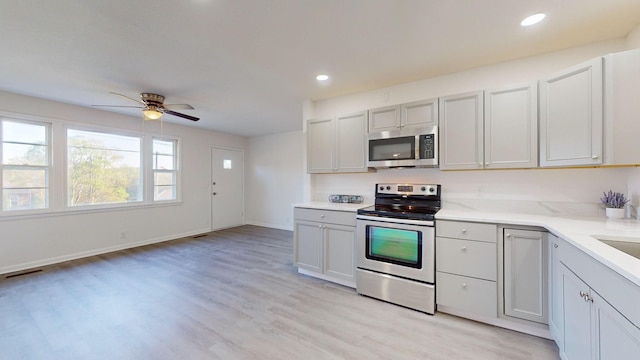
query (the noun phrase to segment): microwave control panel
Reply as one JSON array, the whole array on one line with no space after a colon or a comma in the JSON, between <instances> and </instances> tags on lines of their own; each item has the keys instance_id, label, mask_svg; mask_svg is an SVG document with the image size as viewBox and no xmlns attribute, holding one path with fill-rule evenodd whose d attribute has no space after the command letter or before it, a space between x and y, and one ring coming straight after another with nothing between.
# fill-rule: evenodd
<instances>
[{"instance_id":1,"label":"microwave control panel","mask_svg":"<svg viewBox=\"0 0 640 360\"><path fill-rule=\"evenodd\" d=\"M435 134L425 134L419 136L420 149L420 153L419 158L422 159L434 159L436 151L435 146Z\"/></svg>"}]
</instances>

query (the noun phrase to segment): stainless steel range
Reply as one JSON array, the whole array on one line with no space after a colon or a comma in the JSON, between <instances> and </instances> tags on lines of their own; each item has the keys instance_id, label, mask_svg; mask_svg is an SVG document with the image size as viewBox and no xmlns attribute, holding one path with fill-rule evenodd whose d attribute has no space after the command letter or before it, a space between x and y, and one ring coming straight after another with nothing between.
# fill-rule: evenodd
<instances>
[{"instance_id":1,"label":"stainless steel range","mask_svg":"<svg viewBox=\"0 0 640 360\"><path fill-rule=\"evenodd\" d=\"M431 314L435 313L435 225L434 216L441 206L441 186L433 184L376 184L375 205L357 211L357 289L358 293Z\"/></svg>"}]
</instances>

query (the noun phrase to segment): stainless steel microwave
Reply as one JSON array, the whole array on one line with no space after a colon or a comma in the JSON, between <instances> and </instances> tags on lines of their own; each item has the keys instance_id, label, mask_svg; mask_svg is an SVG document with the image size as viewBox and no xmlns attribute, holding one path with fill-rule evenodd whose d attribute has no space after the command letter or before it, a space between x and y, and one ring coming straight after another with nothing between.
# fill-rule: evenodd
<instances>
[{"instance_id":1,"label":"stainless steel microwave","mask_svg":"<svg viewBox=\"0 0 640 360\"><path fill-rule=\"evenodd\" d=\"M410 167L438 167L438 127L434 126L427 128L405 128L398 130L370 133L368 137L368 167L377 168Z\"/></svg>"}]
</instances>

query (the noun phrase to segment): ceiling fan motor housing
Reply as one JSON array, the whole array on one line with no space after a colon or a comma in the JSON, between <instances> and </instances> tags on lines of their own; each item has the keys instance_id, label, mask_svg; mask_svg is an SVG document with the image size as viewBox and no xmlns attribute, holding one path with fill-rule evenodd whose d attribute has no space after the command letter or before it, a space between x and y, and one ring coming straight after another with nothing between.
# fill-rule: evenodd
<instances>
[{"instance_id":1,"label":"ceiling fan motor housing","mask_svg":"<svg viewBox=\"0 0 640 360\"><path fill-rule=\"evenodd\" d=\"M150 93L141 93L140 95L143 102L148 105L153 105L157 107L161 106L164 103L165 97L161 95Z\"/></svg>"}]
</instances>

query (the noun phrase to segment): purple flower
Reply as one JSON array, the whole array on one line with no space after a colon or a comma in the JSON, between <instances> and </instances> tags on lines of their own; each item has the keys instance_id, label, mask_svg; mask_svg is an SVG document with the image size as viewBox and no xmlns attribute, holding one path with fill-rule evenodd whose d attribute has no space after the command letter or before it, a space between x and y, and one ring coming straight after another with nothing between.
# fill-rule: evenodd
<instances>
[{"instance_id":1,"label":"purple flower","mask_svg":"<svg viewBox=\"0 0 640 360\"><path fill-rule=\"evenodd\" d=\"M618 192L614 192L610 189L608 192L604 192L602 197L600 198L607 208L623 208L629 201L624 194Z\"/></svg>"}]
</instances>

